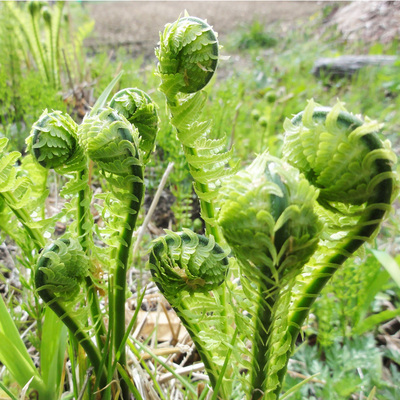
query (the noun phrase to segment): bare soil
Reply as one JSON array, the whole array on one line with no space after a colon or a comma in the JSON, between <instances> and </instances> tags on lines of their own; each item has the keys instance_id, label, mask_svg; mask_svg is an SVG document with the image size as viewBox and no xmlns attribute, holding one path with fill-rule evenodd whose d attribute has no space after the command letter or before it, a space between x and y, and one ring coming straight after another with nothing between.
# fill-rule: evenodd
<instances>
[{"instance_id":1,"label":"bare soil","mask_svg":"<svg viewBox=\"0 0 400 400\"><path fill-rule=\"evenodd\" d=\"M365 42L374 42L387 43L400 36L400 2L396 1L381 1L361 2L357 1L349 4L337 9L337 11L331 15L329 23L335 25L342 35L344 39L351 41L361 40Z\"/></svg>"},{"instance_id":2,"label":"bare soil","mask_svg":"<svg viewBox=\"0 0 400 400\"><path fill-rule=\"evenodd\" d=\"M116 46L121 45L126 46L136 53L141 53L145 55L154 54L154 48L159 39L159 33L166 24L174 21L187 10L189 14L207 20L219 34L222 43L225 36L244 24L249 24L257 20L267 25L278 21L290 23L300 19L308 18L326 6L327 2L315 1L131 1L129 2L113 2L89 3L85 4L91 16L95 21L95 36L85 43L91 47L105 46Z\"/></svg>"},{"instance_id":3,"label":"bare soil","mask_svg":"<svg viewBox=\"0 0 400 400\"><path fill-rule=\"evenodd\" d=\"M400 36L400 2L394 1L359 1L349 2L327 1L186 1L150 1L110 1L91 3L83 3L95 21L95 35L86 41L86 44L94 49L123 46L136 55L152 56L156 45L159 39L159 31L163 30L165 24L174 21L187 10L190 14L207 20L220 35L221 42L224 42L224 36L244 25L257 21L262 22L266 26L279 22L284 23L289 28L300 21L308 19L325 7L333 5L333 11L325 20L326 26L335 25L345 40L371 42L388 42Z\"/></svg>"}]
</instances>

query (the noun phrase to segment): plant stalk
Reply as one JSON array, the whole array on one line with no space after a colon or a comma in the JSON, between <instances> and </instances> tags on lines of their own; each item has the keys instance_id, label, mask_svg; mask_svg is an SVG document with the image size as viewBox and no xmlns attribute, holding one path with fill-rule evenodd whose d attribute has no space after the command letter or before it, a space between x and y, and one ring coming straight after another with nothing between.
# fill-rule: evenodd
<instances>
[{"instance_id":1,"label":"plant stalk","mask_svg":"<svg viewBox=\"0 0 400 400\"><path fill-rule=\"evenodd\" d=\"M87 294L87 300L88 302L96 336L97 345L100 349L103 348L103 339L106 335L106 331L100 307L95 285L91 277L88 275L85 279ZM89 245L91 238L90 231L86 230L87 220L87 214L91 211L87 209L87 201L89 198L89 186L87 185L84 189L79 191L78 195L77 218L77 230L79 241L84 252L89 256ZM86 168L77 172L79 181L85 179L88 181L88 172Z\"/></svg>"},{"instance_id":2,"label":"plant stalk","mask_svg":"<svg viewBox=\"0 0 400 400\"><path fill-rule=\"evenodd\" d=\"M125 334L125 325L126 277L129 265L129 259L133 233L135 228L144 192L143 177L143 170L142 166L132 166L132 175L138 177L142 182L137 184L133 183L132 194L137 198L130 200L129 208L121 236L121 240L117 255L117 261L115 273L114 300L114 350L116 354L121 347ZM126 364L126 353L125 346L123 346L120 353L119 362L124 368ZM121 385L123 393L123 397L125 400L129 399L129 389L123 380L121 380Z\"/></svg>"},{"instance_id":3,"label":"plant stalk","mask_svg":"<svg viewBox=\"0 0 400 400\"><path fill-rule=\"evenodd\" d=\"M268 368L271 350L270 347L270 341L269 339L272 331L274 318L273 310L278 298L279 291L269 282L264 281L259 287L259 302L256 321L255 332L255 336L253 342L253 362L251 380L251 386L252 390L251 397L252 400L260 400L263 396L268 378ZM270 269L264 266L262 276L267 276Z\"/></svg>"},{"instance_id":4,"label":"plant stalk","mask_svg":"<svg viewBox=\"0 0 400 400\"><path fill-rule=\"evenodd\" d=\"M190 335L200 356L210 380L212 387L215 388L217 384L220 371L216 367L212 360L212 356L204 347L202 343L199 339L200 327L196 324L190 322L185 316L181 309L182 307L182 302L180 308L174 307L174 309L180 319ZM220 389L220 394L223 399L228 399L227 395L224 393L223 386Z\"/></svg>"},{"instance_id":5,"label":"plant stalk","mask_svg":"<svg viewBox=\"0 0 400 400\"><path fill-rule=\"evenodd\" d=\"M101 387L106 386L107 382L105 369L101 367L101 359L97 348L96 348L91 340L84 331L73 318L72 319L67 310L51 295L47 289L38 287L38 289L42 298L46 303L56 314L67 327L72 335L73 335L85 351L91 363L95 369L97 377L99 375ZM38 273L43 273L39 271Z\"/></svg>"}]
</instances>

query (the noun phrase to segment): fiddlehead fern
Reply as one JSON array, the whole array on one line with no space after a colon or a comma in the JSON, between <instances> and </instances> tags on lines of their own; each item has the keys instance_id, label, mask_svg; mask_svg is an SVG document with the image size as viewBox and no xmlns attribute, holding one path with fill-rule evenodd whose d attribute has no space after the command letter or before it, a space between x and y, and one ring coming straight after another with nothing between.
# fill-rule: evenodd
<instances>
[{"instance_id":1,"label":"fiddlehead fern","mask_svg":"<svg viewBox=\"0 0 400 400\"><path fill-rule=\"evenodd\" d=\"M387 147L388 143L383 143L376 134L381 127L376 121L363 121L345 110L343 104L338 102L334 108L320 107L311 100L304 112L300 113L290 121L286 120L284 128L286 132L283 153L286 160L304 173L309 181L320 190L319 202L325 204L335 202L346 204L359 205L368 202L375 193L376 186L385 176L390 184L391 167L387 167L389 173L381 175L379 160L386 160L384 164L394 162L393 155ZM389 196L391 196L391 188L387 188Z\"/></svg>"},{"instance_id":2,"label":"fiddlehead fern","mask_svg":"<svg viewBox=\"0 0 400 400\"><path fill-rule=\"evenodd\" d=\"M182 146L189 169L194 181L194 189L200 200L201 215L205 222L207 235L212 235L216 243L222 243L222 238L216 220L216 212L215 203L221 181L228 176L236 171L238 164L229 166L233 149L225 152L225 138L212 139L212 121L204 119L203 115L207 94L202 89L209 83L215 72L219 56L219 46L216 34L207 22L193 17L186 16L171 24L166 25L164 32L160 36L160 47L155 51L159 61L157 72L161 80L159 89L165 95L171 123L176 129L177 137ZM201 302L213 304L213 312L218 330L221 335L225 335L223 342L230 342L228 321L227 314L226 289L224 283L214 293L213 300L217 298L219 303L210 301L210 296L203 298ZM182 315L187 326L197 318L192 314L186 316ZM216 379L215 372L207 367L214 386ZM223 388L219 391L226 397L229 391ZM210 328L204 331L209 332Z\"/></svg>"},{"instance_id":3,"label":"fiddlehead fern","mask_svg":"<svg viewBox=\"0 0 400 400\"><path fill-rule=\"evenodd\" d=\"M73 314L73 310L68 306L76 297L80 290L80 285L89 273L89 261L79 242L73 239L59 239L43 250L37 262L35 273L35 283L38 293L48 306L52 309L68 328L84 349L96 371L96 374L100 374L101 383L105 385L105 378L104 371L100 371L101 362L99 353L83 327Z\"/></svg>"},{"instance_id":4,"label":"fiddlehead fern","mask_svg":"<svg viewBox=\"0 0 400 400\"><path fill-rule=\"evenodd\" d=\"M121 115L111 108L105 108L99 110L97 114L93 116L86 116L79 128L79 140L82 147L84 148L90 159L96 162L103 172L106 177L113 175L121 177L126 177L131 175L132 167L137 166L142 169L142 164L139 158L138 147L138 141L139 135L137 130Z\"/></svg>"},{"instance_id":5,"label":"fiddlehead fern","mask_svg":"<svg viewBox=\"0 0 400 400\"><path fill-rule=\"evenodd\" d=\"M369 120L363 121L346 111L342 103L338 102L332 109L321 107L310 101L304 112L285 122L286 134L283 151L285 159L304 173L311 183L318 187L320 191L318 213L326 222L326 233L320 247L315 254L313 265L308 266L296 285L296 296L289 319L289 331L292 342L288 350L288 357L291 352L300 329L314 301L322 289L340 265L363 244L376 233L380 224L389 210L397 184L391 165L395 162L396 158L390 148L390 144L381 140L378 133L381 125ZM286 364L278 373L280 385L286 371ZM281 389L279 384L276 393Z\"/></svg>"},{"instance_id":6,"label":"fiddlehead fern","mask_svg":"<svg viewBox=\"0 0 400 400\"><path fill-rule=\"evenodd\" d=\"M58 111L49 112L45 110L38 120L33 126L30 135L26 140L27 146L27 150L31 152L33 156L40 165L48 169L56 169L59 173L64 173L72 171L78 171L85 166L86 159L80 146L79 146L77 133L78 127L69 115Z\"/></svg>"},{"instance_id":7,"label":"fiddlehead fern","mask_svg":"<svg viewBox=\"0 0 400 400\"><path fill-rule=\"evenodd\" d=\"M161 79L160 91L165 94L170 115L170 121L177 131L177 136L183 147L190 171L195 183L195 190L200 199L202 216L206 223L207 232L213 235L218 243L220 239L220 234L216 225L215 218L214 202L217 195L217 189L220 179L228 175L228 171L225 167L231 158L231 151L224 152L225 138L213 140L209 138L212 128L212 122L202 120L202 115L206 99L206 93L201 90L210 80L214 73L217 66L219 51L219 46L216 34L206 22L194 17L179 18L175 23L167 25L164 31L160 36L160 47L156 51L159 62L158 73Z\"/></svg>"},{"instance_id":8,"label":"fiddlehead fern","mask_svg":"<svg viewBox=\"0 0 400 400\"><path fill-rule=\"evenodd\" d=\"M202 325L193 318L193 309L190 301L195 293L205 293L216 288L224 282L228 269L229 262L224 251L214 240L212 236L208 238L186 229L179 233L168 232L166 236L158 238L154 242L149 258L148 267L151 271L154 280L166 298L174 308L192 338L200 355L214 387L218 379L219 369L212 360L212 355L201 337ZM209 313L216 312L212 308Z\"/></svg>"},{"instance_id":9,"label":"fiddlehead fern","mask_svg":"<svg viewBox=\"0 0 400 400\"><path fill-rule=\"evenodd\" d=\"M139 152L139 131L114 110L109 107L98 111L96 115L86 117L79 129L79 139L82 146L86 151L89 157L98 164L104 177L110 185L114 199L110 199L111 195L106 193L104 200L110 205L108 212L115 217L110 221L111 239L110 244L113 252L110 258L116 260L112 270L115 276L114 299L114 314L115 321L111 322L114 330L114 347L116 354L122 343L125 332L125 305L126 275L128 270L131 244L139 210L142 203L144 192L143 176L144 170L142 158ZM124 347L121 352L120 360L121 364L126 364ZM128 398L127 390L124 390L124 398Z\"/></svg>"},{"instance_id":10,"label":"fiddlehead fern","mask_svg":"<svg viewBox=\"0 0 400 400\"><path fill-rule=\"evenodd\" d=\"M225 253L220 246L215 243L213 237L207 238L186 229L182 232L176 233L168 231L168 234L155 240L150 254L149 264L154 280L159 287L161 291L172 305L176 305L182 291L193 292L207 292L216 288L225 280L228 268L228 260Z\"/></svg>"},{"instance_id":11,"label":"fiddlehead fern","mask_svg":"<svg viewBox=\"0 0 400 400\"><path fill-rule=\"evenodd\" d=\"M41 254L38 261L35 277L35 282L38 290L42 298L46 297L45 301L49 303L53 298L57 297L65 301L72 301L80 291L80 285L89 272L89 261L78 241L72 239L66 240L59 239L45 249Z\"/></svg>"},{"instance_id":12,"label":"fiddlehead fern","mask_svg":"<svg viewBox=\"0 0 400 400\"><path fill-rule=\"evenodd\" d=\"M256 306L254 312L252 331L253 349L251 377L249 392L252 399L259 399L264 395L269 399L269 393L275 389L277 384L277 371L275 367L284 361L286 356L285 351L278 346L284 336L287 344L287 334L284 322L287 318L287 312L284 308L290 300L290 291L298 274L317 248L322 226L314 210L318 193L297 170L278 159L264 153L256 158L248 168L231 177L223 186L220 193L221 207L218 220L225 238L239 260L242 271L242 285Z\"/></svg>"},{"instance_id":13,"label":"fiddlehead fern","mask_svg":"<svg viewBox=\"0 0 400 400\"><path fill-rule=\"evenodd\" d=\"M71 197L68 213L75 221L71 224L70 229L79 239L81 245L87 254L92 244L92 232L93 220L90 211L90 190L88 184L88 175L87 157L78 139L78 126L69 115L56 111L49 113L45 110L37 122L33 125L30 135L26 140L28 149L36 161L43 167L47 169L54 168L59 174L73 174L71 179L60 192L66 198ZM100 336L105 333L95 287L90 276L86 276L86 282L88 293L88 299L91 309L92 317L95 323L98 343L101 342Z\"/></svg>"},{"instance_id":14,"label":"fiddlehead fern","mask_svg":"<svg viewBox=\"0 0 400 400\"><path fill-rule=\"evenodd\" d=\"M136 88L122 89L114 95L109 104L111 108L115 109L120 115L122 115L138 130L140 139L139 143L139 147L143 154L143 159L145 163L147 163L154 148L156 136L157 137L159 120L156 105L152 100L148 94L141 90Z\"/></svg>"},{"instance_id":15,"label":"fiddlehead fern","mask_svg":"<svg viewBox=\"0 0 400 400\"><path fill-rule=\"evenodd\" d=\"M174 24L167 24L163 35L160 35L160 47L156 52L159 62L159 73L163 82L161 89L166 95L168 99L172 99L178 92L185 93L194 93L199 91L205 87L212 77L217 67L219 52L219 47L216 33L213 31L211 26L205 21L198 18L188 16L178 19Z\"/></svg>"}]
</instances>

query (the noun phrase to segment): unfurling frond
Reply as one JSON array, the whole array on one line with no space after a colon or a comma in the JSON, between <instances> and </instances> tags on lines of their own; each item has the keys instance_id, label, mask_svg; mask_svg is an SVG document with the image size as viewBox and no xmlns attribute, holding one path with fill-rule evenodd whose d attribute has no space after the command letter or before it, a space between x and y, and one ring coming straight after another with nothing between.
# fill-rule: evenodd
<instances>
[{"instance_id":1,"label":"unfurling frond","mask_svg":"<svg viewBox=\"0 0 400 400\"><path fill-rule=\"evenodd\" d=\"M79 128L79 139L80 143L87 153L90 159L96 162L102 170L118 176L127 176L132 174L132 166L141 164L140 157L138 151L138 132L126 119L111 108L99 109L97 114L93 116L87 115Z\"/></svg>"},{"instance_id":2,"label":"unfurling frond","mask_svg":"<svg viewBox=\"0 0 400 400\"><path fill-rule=\"evenodd\" d=\"M348 204L358 205L368 202L376 189L376 185L386 179L390 179L391 164L395 161L395 156L390 150L388 142L382 142L378 135L381 125L368 119L364 122L359 118L347 112L342 103L338 102L333 108L321 107L311 100L305 110L297 115L291 120L286 120L284 126L286 133L283 150L284 158L288 162L299 169L313 185L320 189L319 202L338 202Z\"/></svg>"},{"instance_id":3,"label":"unfurling frond","mask_svg":"<svg viewBox=\"0 0 400 400\"><path fill-rule=\"evenodd\" d=\"M33 126L30 135L26 140L27 145L34 158L39 164L48 169L54 168L61 173L74 171L78 171L83 168L86 160L78 142L77 132L78 126L69 115L58 111L49 112L45 110L38 120Z\"/></svg>"},{"instance_id":4,"label":"unfurling frond","mask_svg":"<svg viewBox=\"0 0 400 400\"><path fill-rule=\"evenodd\" d=\"M59 239L43 250L38 260L35 277L35 282L38 292L44 299L47 303L49 301L47 297L50 292L53 297L59 297L65 300L71 300L79 293L80 285L89 272L89 261L78 241L71 238L72 239Z\"/></svg>"},{"instance_id":5,"label":"unfurling frond","mask_svg":"<svg viewBox=\"0 0 400 400\"><path fill-rule=\"evenodd\" d=\"M204 88L212 77L216 69L218 61L219 49L217 35L212 28L207 22L195 17L184 17L171 24L167 24L163 34L160 34L160 47L156 50L156 54L159 61L158 72L163 82L162 91L166 94L167 98L174 97L178 92L185 93L194 93Z\"/></svg>"},{"instance_id":6,"label":"unfurling frond","mask_svg":"<svg viewBox=\"0 0 400 400\"><path fill-rule=\"evenodd\" d=\"M218 242L220 238L215 218L214 204L221 181L237 171L237 163L231 166L232 150L224 151L225 138L214 140L210 137L212 129L212 120L204 118L203 112L208 95L202 90L210 80L217 67L219 52L219 47L216 34L206 22L194 17L179 18L175 23L167 25L160 39L160 46L156 53L159 60L158 73L161 79L160 91L165 94L171 123L177 130L177 136L182 145L189 168L194 181L194 188L200 200L201 208L201 215L206 224L206 232L212 234Z\"/></svg>"},{"instance_id":7,"label":"unfurling frond","mask_svg":"<svg viewBox=\"0 0 400 400\"><path fill-rule=\"evenodd\" d=\"M220 199L222 205L218 218L224 237L242 263L261 269L270 268L269 277L278 282L281 277L291 271L300 272L301 267L307 262L317 247L322 226L314 210L318 193L296 169L278 159L264 153L255 159L248 168L231 177L221 188Z\"/></svg>"},{"instance_id":8,"label":"unfurling frond","mask_svg":"<svg viewBox=\"0 0 400 400\"><path fill-rule=\"evenodd\" d=\"M0 192L6 192L14 190L16 180L17 172L15 165L16 161L20 158L21 154L16 151L14 151L8 154L4 154L4 150L8 143L8 138L0 138Z\"/></svg>"},{"instance_id":9,"label":"unfurling frond","mask_svg":"<svg viewBox=\"0 0 400 400\"><path fill-rule=\"evenodd\" d=\"M144 168L141 155L139 151L139 131L129 123L126 118L110 108L105 108L100 110L93 116L86 116L79 129L79 139L82 146L86 151L90 159L96 162L101 169L104 177L108 182L111 193L105 193L98 196L104 199L103 216L106 220L107 228L102 232L107 235L103 239L113 247L118 248L121 243L126 245L126 240L122 238L122 232L129 225L132 230L134 223L127 221L127 215L137 215L144 195L144 183L143 178Z\"/></svg>"},{"instance_id":10,"label":"unfurling frond","mask_svg":"<svg viewBox=\"0 0 400 400\"><path fill-rule=\"evenodd\" d=\"M150 153L153 151L158 130L159 119L156 105L147 93L137 88L128 88L120 91L115 94L109 103L110 107L116 110L121 115L122 115L138 130L140 139L139 146L140 149L143 153L143 158L145 163L149 162Z\"/></svg>"},{"instance_id":11,"label":"unfurling frond","mask_svg":"<svg viewBox=\"0 0 400 400\"><path fill-rule=\"evenodd\" d=\"M220 246L216 244L212 237L208 238L201 235L196 234L189 230L185 230L179 233L168 232L166 236L156 239L151 251L148 265L151 270L154 280L168 300L174 305L174 299L176 299L181 291L192 292L207 292L216 288L225 280L228 268L228 260L225 253Z\"/></svg>"}]
</instances>

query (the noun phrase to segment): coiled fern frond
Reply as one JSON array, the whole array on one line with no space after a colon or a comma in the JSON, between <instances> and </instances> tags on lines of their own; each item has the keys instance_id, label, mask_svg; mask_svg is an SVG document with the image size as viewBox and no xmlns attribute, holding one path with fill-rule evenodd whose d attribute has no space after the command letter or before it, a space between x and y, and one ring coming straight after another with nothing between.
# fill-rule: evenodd
<instances>
[{"instance_id":1,"label":"coiled fern frond","mask_svg":"<svg viewBox=\"0 0 400 400\"><path fill-rule=\"evenodd\" d=\"M131 174L132 166L141 164L138 149L138 140L139 134L125 118L111 108L105 108L99 110L97 114L93 116L87 115L79 127L79 140L81 145L85 150L90 159L96 162L103 171L118 176L125 177Z\"/></svg>"},{"instance_id":2,"label":"coiled fern frond","mask_svg":"<svg viewBox=\"0 0 400 400\"><path fill-rule=\"evenodd\" d=\"M304 177L295 169L279 159L264 153L255 159L251 165L244 170L239 172L224 183L221 190L220 197L221 208L218 218L224 237L241 262L254 270L250 279L256 279L257 272L253 269L262 269L263 276L267 273L268 278L278 284L282 278L294 271L298 273L301 268L309 259L317 247L322 226L314 210L319 191L312 187Z\"/></svg>"},{"instance_id":3,"label":"coiled fern frond","mask_svg":"<svg viewBox=\"0 0 400 400\"><path fill-rule=\"evenodd\" d=\"M115 94L109 103L110 107L116 110L121 115L122 115L138 130L140 139L139 143L139 147L143 154L143 159L145 163L147 163L154 148L158 130L159 119L157 111L156 105L147 93L137 88L128 88L120 91Z\"/></svg>"},{"instance_id":4,"label":"coiled fern frond","mask_svg":"<svg viewBox=\"0 0 400 400\"><path fill-rule=\"evenodd\" d=\"M217 354L210 344L220 343L219 350L224 349L229 339L226 334L222 339L219 330L214 330L214 335L210 337L211 325L220 327L223 323L220 319L222 305L209 295L209 291L215 289L223 283L227 275L229 262L223 249L217 244L212 236L208 238L186 229L181 232L175 233L168 231L166 235L155 240L149 258L148 267L152 273L153 279L176 312L184 324L197 348L214 388L220 373L220 368L212 357Z\"/></svg>"},{"instance_id":5,"label":"coiled fern frond","mask_svg":"<svg viewBox=\"0 0 400 400\"><path fill-rule=\"evenodd\" d=\"M71 239L59 239L45 249L41 254L38 261L35 277L36 286L40 294L44 289L54 297L58 297L68 301L73 300L80 291L80 285L84 282L84 278L89 274L89 261L78 241Z\"/></svg>"},{"instance_id":6,"label":"coiled fern frond","mask_svg":"<svg viewBox=\"0 0 400 400\"><path fill-rule=\"evenodd\" d=\"M42 166L48 169L55 168L58 172L63 173L74 171L78 171L84 167L86 162L86 158L83 153L81 147L79 146L77 133L78 127L69 115L58 111L49 112L45 110L37 121L33 126L30 135L26 140L27 148L32 154L35 160Z\"/></svg>"},{"instance_id":7,"label":"coiled fern frond","mask_svg":"<svg viewBox=\"0 0 400 400\"><path fill-rule=\"evenodd\" d=\"M44 248L37 262L35 270L35 283L38 294L68 328L84 349L99 376L101 384L105 386L106 378L105 370L101 368L100 354L98 350L87 333L88 327L83 326L76 314L74 304L75 300L81 289L81 286L89 275L90 271L89 260L79 242L72 238L67 239L59 239L48 246Z\"/></svg>"},{"instance_id":8,"label":"coiled fern frond","mask_svg":"<svg viewBox=\"0 0 400 400\"><path fill-rule=\"evenodd\" d=\"M183 291L191 292L207 292L216 288L225 280L228 268L228 260L225 253L212 237L207 238L197 234L185 228L183 232L175 233L167 230L167 235L159 238L154 241L150 256L148 265L152 273L154 281L156 282L162 292L169 301L175 304L174 298L179 298L179 294Z\"/></svg>"},{"instance_id":9,"label":"coiled fern frond","mask_svg":"<svg viewBox=\"0 0 400 400\"><path fill-rule=\"evenodd\" d=\"M305 267L304 272L297 278L294 289L295 296L290 306L287 335L292 342L287 348L287 359L292 352L301 327L312 305L322 289L335 272L356 250L377 233L379 227L389 210L398 186L397 178L392 170L392 166L396 159L387 141L382 141L379 134L380 125L369 120L364 121L347 112L340 101L332 108L320 107L311 100L304 111L285 123L286 135L283 150L285 160L300 170L319 191L317 213L325 223L325 231L319 246L310 263ZM287 364L277 368L278 381L282 383ZM278 396L280 389L280 383L274 393Z\"/></svg>"},{"instance_id":10,"label":"coiled fern frond","mask_svg":"<svg viewBox=\"0 0 400 400\"><path fill-rule=\"evenodd\" d=\"M82 123L79 129L79 140L89 157L98 164L104 177L109 185L111 192L102 195L106 205L103 209L103 218L109 213L108 226L103 232L106 236L104 241L110 245L109 259L114 260L110 270L114 277L115 286L113 288L114 302L114 320L110 322L113 326L114 333L114 347L115 353L120 352L119 361L124 365L126 361L125 350L123 343L125 332L125 306L126 276L129 268L130 254L133 233L144 195L144 166L141 154L139 150L139 132L125 117L108 107L97 111L94 115L88 115ZM128 386L123 385L124 397L127 397Z\"/></svg>"},{"instance_id":11,"label":"coiled fern frond","mask_svg":"<svg viewBox=\"0 0 400 400\"><path fill-rule=\"evenodd\" d=\"M210 138L212 131L212 121L203 119L203 113L207 96L203 89L211 79L216 70L219 53L219 47L216 34L208 23L199 19L187 16L179 19L174 23L167 25L164 31L160 36L160 46L156 53L159 61L158 68L158 74L161 79L160 91L165 94L171 123L177 130L177 136L182 145L189 168L194 181L194 188L200 200L202 216L206 223L207 232L213 235L219 243L220 235L216 226L214 204L217 194L220 181L230 174L235 172L236 167L228 168L232 155L233 150L225 151L225 138L217 139Z\"/></svg>"},{"instance_id":12,"label":"coiled fern frond","mask_svg":"<svg viewBox=\"0 0 400 400\"><path fill-rule=\"evenodd\" d=\"M186 16L171 24L167 24L163 34L160 34L160 47L156 50L156 54L159 61L158 72L163 82L160 89L166 94L167 98L172 99L178 92L185 93L194 93L199 91L205 87L212 77L217 67L219 52L219 47L217 35L206 21L194 17Z\"/></svg>"},{"instance_id":13,"label":"coiled fern frond","mask_svg":"<svg viewBox=\"0 0 400 400\"><path fill-rule=\"evenodd\" d=\"M304 173L308 180L319 189L318 202L320 206L319 213L327 222L326 246L330 248L328 258L335 253L340 264L375 233L390 207L397 185L397 179L392 170L392 166L396 159L388 141L382 141L378 133L381 126L373 121L363 121L346 111L342 103L338 102L332 109L322 108L310 101L304 112L285 122L286 135L283 150L285 159Z\"/></svg>"},{"instance_id":14,"label":"coiled fern frond","mask_svg":"<svg viewBox=\"0 0 400 400\"><path fill-rule=\"evenodd\" d=\"M395 161L387 142L381 142L376 134L382 126L376 122L368 120L364 122L346 111L343 104L339 102L332 108L322 107L310 101L304 112L299 114L291 120L286 120L284 126L286 135L283 150L284 158L306 175L307 179L320 190L319 202L338 202L346 204L360 205L368 201L375 192L376 186L386 175L380 175L379 167L383 160L391 163Z\"/></svg>"},{"instance_id":15,"label":"coiled fern frond","mask_svg":"<svg viewBox=\"0 0 400 400\"><path fill-rule=\"evenodd\" d=\"M126 217L127 213L131 215L137 214L142 201L144 192L143 171L143 164L139 149L139 132L126 119L111 108L100 109L95 116L86 116L79 128L79 140L89 157L98 164L104 177L108 183L111 192L97 196L105 201L106 206L101 211L106 221L108 220L108 227L104 232L110 237L105 241L116 249L122 241L121 230L127 222Z\"/></svg>"}]
</instances>

